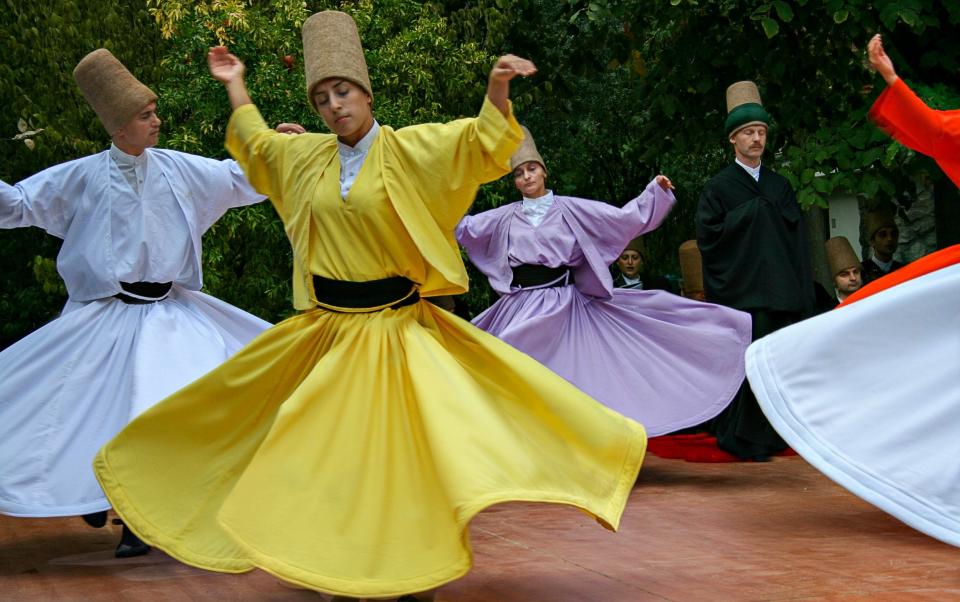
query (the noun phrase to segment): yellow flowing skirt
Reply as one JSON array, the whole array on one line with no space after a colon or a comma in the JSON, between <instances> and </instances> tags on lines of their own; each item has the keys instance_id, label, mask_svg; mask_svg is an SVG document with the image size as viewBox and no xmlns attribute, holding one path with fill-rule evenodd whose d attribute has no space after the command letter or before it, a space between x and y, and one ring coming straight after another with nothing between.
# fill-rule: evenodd
<instances>
[{"instance_id":1,"label":"yellow flowing skirt","mask_svg":"<svg viewBox=\"0 0 960 602\"><path fill-rule=\"evenodd\" d=\"M104 447L93 462L97 477L116 511L140 538L188 564L215 571L240 572L259 567L285 580L320 591L357 597L394 596L431 589L461 576L471 568L468 521L485 507L508 500L561 503L581 508L615 531L644 454L647 439L642 426L602 406L526 355L424 300L407 307L363 314L340 314L318 309L295 316L266 331L222 366L145 412Z\"/></svg>"}]
</instances>

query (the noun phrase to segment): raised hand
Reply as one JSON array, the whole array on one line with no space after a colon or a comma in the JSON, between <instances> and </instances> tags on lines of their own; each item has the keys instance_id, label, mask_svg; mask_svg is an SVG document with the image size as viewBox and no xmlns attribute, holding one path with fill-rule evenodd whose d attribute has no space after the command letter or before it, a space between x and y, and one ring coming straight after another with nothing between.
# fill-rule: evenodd
<instances>
[{"instance_id":1,"label":"raised hand","mask_svg":"<svg viewBox=\"0 0 960 602\"><path fill-rule=\"evenodd\" d=\"M506 116L509 111L508 101L509 95L509 83L515 76L532 76L537 70L532 61L513 55L504 55L499 58L489 73L487 95L491 102Z\"/></svg>"},{"instance_id":2,"label":"raised hand","mask_svg":"<svg viewBox=\"0 0 960 602\"><path fill-rule=\"evenodd\" d=\"M880 34L875 34L868 43L868 55L871 66L884 78L888 85L893 84L898 78L891 60L884 50Z\"/></svg>"},{"instance_id":3,"label":"raised hand","mask_svg":"<svg viewBox=\"0 0 960 602\"><path fill-rule=\"evenodd\" d=\"M208 67L211 74L215 79L226 85L243 78L245 72L245 68L242 62L234 55L230 53L226 47L221 46L211 48L207 56Z\"/></svg>"},{"instance_id":4,"label":"raised hand","mask_svg":"<svg viewBox=\"0 0 960 602\"><path fill-rule=\"evenodd\" d=\"M667 176L663 175L657 175L655 179L656 183L665 191L669 191L675 188L671 181Z\"/></svg>"},{"instance_id":5,"label":"raised hand","mask_svg":"<svg viewBox=\"0 0 960 602\"><path fill-rule=\"evenodd\" d=\"M277 125L275 129L278 133L286 134L291 135L297 135L306 133L306 129L302 125L295 123L288 123L284 122Z\"/></svg>"},{"instance_id":6,"label":"raised hand","mask_svg":"<svg viewBox=\"0 0 960 602\"><path fill-rule=\"evenodd\" d=\"M500 57L490 72L490 79L500 81L506 82L519 75L525 77L530 76L536 73L537 69L532 61L513 55L508 54Z\"/></svg>"}]
</instances>

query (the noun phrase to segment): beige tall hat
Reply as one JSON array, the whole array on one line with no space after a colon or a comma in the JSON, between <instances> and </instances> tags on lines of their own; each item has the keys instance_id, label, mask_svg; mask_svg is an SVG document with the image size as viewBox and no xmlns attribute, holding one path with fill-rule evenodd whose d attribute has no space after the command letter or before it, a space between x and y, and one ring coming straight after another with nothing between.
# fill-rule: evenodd
<instances>
[{"instance_id":1,"label":"beige tall hat","mask_svg":"<svg viewBox=\"0 0 960 602\"><path fill-rule=\"evenodd\" d=\"M312 90L317 84L326 79L333 78L340 78L348 80L360 86L372 97L372 89L362 46L356 24L351 15L338 11L323 11L312 15L303 24L302 32L308 101L313 107Z\"/></svg>"},{"instance_id":2,"label":"beige tall hat","mask_svg":"<svg viewBox=\"0 0 960 602\"><path fill-rule=\"evenodd\" d=\"M861 268L861 264L854 251L848 239L842 236L838 236L828 239L825 243L826 256L831 271L831 275L835 276L842 271L852 268Z\"/></svg>"},{"instance_id":3,"label":"beige tall hat","mask_svg":"<svg viewBox=\"0 0 960 602\"><path fill-rule=\"evenodd\" d=\"M755 83L751 81L741 81L730 85L726 91L727 118L725 124L725 129L729 136L742 128L752 125L762 125L769 126L770 116L763 107L759 91Z\"/></svg>"},{"instance_id":4,"label":"beige tall hat","mask_svg":"<svg viewBox=\"0 0 960 602\"><path fill-rule=\"evenodd\" d=\"M523 138L517 150L510 158L510 168L513 169L522 164L531 161L537 162L546 170L545 163L538 151L534 140L530 132L526 127L521 125L523 133Z\"/></svg>"},{"instance_id":5,"label":"beige tall hat","mask_svg":"<svg viewBox=\"0 0 960 602\"><path fill-rule=\"evenodd\" d=\"M757 104L762 105L762 102L757 85L752 81L747 80L734 83L729 86L726 91L726 104L728 113L732 112L735 108L745 104Z\"/></svg>"},{"instance_id":6,"label":"beige tall hat","mask_svg":"<svg viewBox=\"0 0 960 602\"><path fill-rule=\"evenodd\" d=\"M704 291L701 255L696 240L688 240L681 244L679 248L679 260L684 292L687 295Z\"/></svg>"},{"instance_id":7,"label":"beige tall hat","mask_svg":"<svg viewBox=\"0 0 960 602\"><path fill-rule=\"evenodd\" d=\"M133 76L107 49L101 48L88 54L78 63L73 72L75 80L83 95L95 112L108 133L113 136L117 130L125 125L149 104L157 100L157 95Z\"/></svg>"}]
</instances>

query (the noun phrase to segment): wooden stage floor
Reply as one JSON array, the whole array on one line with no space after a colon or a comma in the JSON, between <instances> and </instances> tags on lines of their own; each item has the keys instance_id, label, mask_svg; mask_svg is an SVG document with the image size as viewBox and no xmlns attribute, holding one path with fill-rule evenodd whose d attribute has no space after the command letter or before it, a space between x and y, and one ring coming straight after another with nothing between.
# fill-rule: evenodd
<instances>
[{"instance_id":1,"label":"wooden stage floor","mask_svg":"<svg viewBox=\"0 0 960 602\"><path fill-rule=\"evenodd\" d=\"M471 524L476 566L467 576L438 590L436 602L615 602L715 600L720 601L960 601L960 550L921 534L846 492L797 457L778 458L765 464L696 464L648 456L617 534L607 532L586 515L567 507L525 504L500 505L483 513ZM326 598L310 591L291 589L260 570L241 575L215 574L183 565L155 550L146 557L118 560L111 554L118 538L117 526L91 530L79 519L18 519L0 516L0 601L103 602L117 600L172 601L321 601Z\"/></svg>"}]
</instances>

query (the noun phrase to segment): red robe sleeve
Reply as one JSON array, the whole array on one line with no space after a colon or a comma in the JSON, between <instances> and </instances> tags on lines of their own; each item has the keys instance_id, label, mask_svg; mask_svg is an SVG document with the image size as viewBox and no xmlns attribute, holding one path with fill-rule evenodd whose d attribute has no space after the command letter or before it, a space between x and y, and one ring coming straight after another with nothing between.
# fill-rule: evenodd
<instances>
[{"instance_id":1,"label":"red robe sleeve","mask_svg":"<svg viewBox=\"0 0 960 602\"><path fill-rule=\"evenodd\" d=\"M918 152L932 157L956 185L960 188L960 110L946 111L938 111L930 108L899 78L895 83L889 86L876 101L870 111L870 116L878 126L902 144Z\"/></svg>"}]
</instances>

